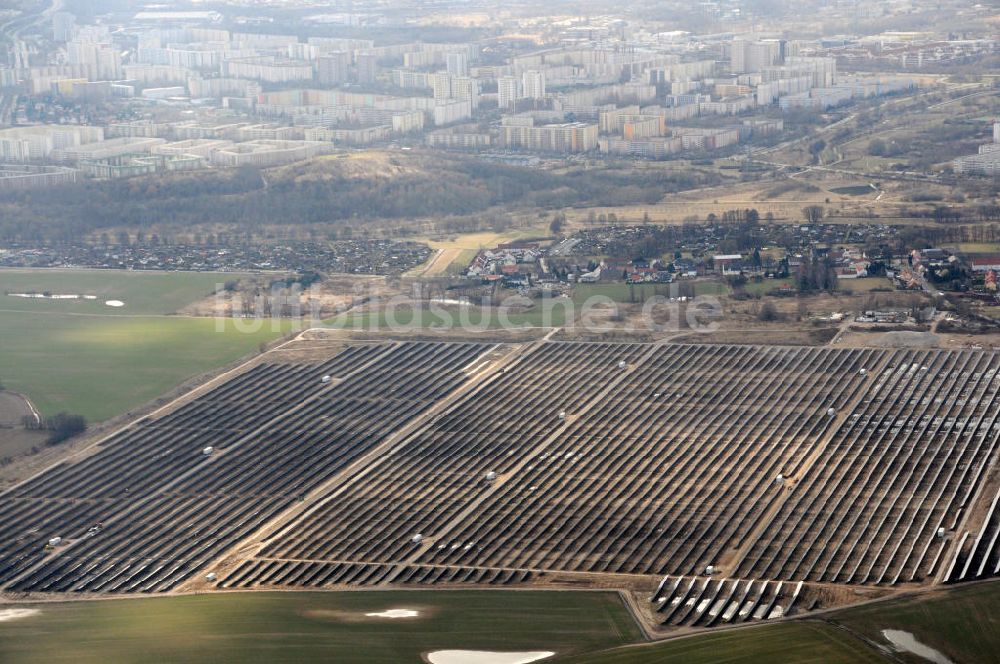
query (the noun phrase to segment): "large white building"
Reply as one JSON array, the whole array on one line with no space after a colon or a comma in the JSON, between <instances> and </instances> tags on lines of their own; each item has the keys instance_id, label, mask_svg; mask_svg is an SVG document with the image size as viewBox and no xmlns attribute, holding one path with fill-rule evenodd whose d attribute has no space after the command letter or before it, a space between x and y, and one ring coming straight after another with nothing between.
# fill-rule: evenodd
<instances>
[{"instance_id":1,"label":"large white building","mask_svg":"<svg viewBox=\"0 0 1000 664\"><path fill-rule=\"evenodd\" d=\"M58 161L76 162L102 160L120 156L147 153L155 146L164 144L167 140L160 138L130 137L121 137L104 141L59 149L53 150L52 158Z\"/></svg>"},{"instance_id":2,"label":"large white building","mask_svg":"<svg viewBox=\"0 0 1000 664\"><path fill-rule=\"evenodd\" d=\"M57 12L52 15L52 21L53 39L58 42L67 42L73 39L76 28L75 17L73 14L66 12Z\"/></svg>"},{"instance_id":3,"label":"large white building","mask_svg":"<svg viewBox=\"0 0 1000 664\"><path fill-rule=\"evenodd\" d=\"M518 98L518 78L511 76L503 76L497 79L498 89L498 105L501 110L513 110Z\"/></svg>"},{"instance_id":4,"label":"large white building","mask_svg":"<svg viewBox=\"0 0 1000 664\"><path fill-rule=\"evenodd\" d=\"M67 64L85 67L89 77L93 79L112 80L121 78L121 56L117 48L109 43L101 43L82 39L78 39L67 43Z\"/></svg>"},{"instance_id":5,"label":"large white building","mask_svg":"<svg viewBox=\"0 0 1000 664\"><path fill-rule=\"evenodd\" d=\"M453 76L447 73L437 73L427 76L432 88L435 101L461 100L470 102L474 111L479 105L480 88L478 80L468 77Z\"/></svg>"},{"instance_id":6,"label":"large white building","mask_svg":"<svg viewBox=\"0 0 1000 664\"><path fill-rule=\"evenodd\" d=\"M327 154L335 150L331 143L320 141L296 141L263 140L241 143L215 150L211 153L211 160L214 165L225 167L238 167L242 166L265 167L300 161L322 154Z\"/></svg>"},{"instance_id":7,"label":"large white building","mask_svg":"<svg viewBox=\"0 0 1000 664\"><path fill-rule=\"evenodd\" d=\"M993 124L993 143L984 144L980 146L976 155L961 157L954 160L953 167L956 173L963 174L988 175L1000 175L1000 121Z\"/></svg>"},{"instance_id":8,"label":"large white building","mask_svg":"<svg viewBox=\"0 0 1000 664\"><path fill-rule=\"evenodd\" d=\"M235 78L247 78L269 83L284 83L298 81L309 80L313 78L313 69L311 64L301 61L291 61L279 60L271 56L260 56L256 57L227 60L223 62L222 71L223 75Z\"/></svg>"},{"instance_id":9,"label":"large white building","mask_svg":"<svg viewBox=\"0 0 1000 664\"><path fill-rule=\"evenodd\" d=\"M544 99L546 92L546 80L544 71L532 70L528 70L522 76L522 95L524 98L537 99Z\"/></svg>"},{"instance_id":10,"label":"large white building","mask_svg":"<svg viewBox=\"0 0 1000 664\"><path fill-rule=\"evenodd\" d=\"M40 125L36 126L13 128L0 131L0 161L11 162L25 162L48 159L57 151L70 149L89 144L94 144L104 140L104 130L100 127L65 125Z\"/></svg>"},{"instance_id":11,"label":"large white building","mask_svg":"<svg viewBox=\"0 0 1000 664\"><path fill-rule=\"evenodd\" d=\"M351 57L349 52L341 51L331 51L319 57L317 61L317 78L320 84L334 86L339 85L348 81L350 72Z\"/></svg>"},{"instance_id":12,"label":"large white building","mask_svg":"<svg viewBox=\"0 0 1000 664\"><path fill-rule=\"evenodd\" d=\"M445 100L437 103L434 107L432 112L433 122L434 126L442 126L466 120L471 119L472 115L472 102L468 100Z\"/></svg>"},{"instance_id":13,"label":"large white building","mask_svg":"<svg viewBox=\"0 0 1000 664\"><path fill-rule=\"evenodd\" d=\"M578 122L540 125L526 123L506 124L501 125L501 136L504 147L549 152L577 153L593 150L598 147L598 125Z\"/></svg>"},{"instance_id":14,"label":"large white building","mask_svg":"<svg viewBox=\"0 0 1000 664\"><path fill-rule=\"evenodd\" d=\"M446 64L447 72L453 76L464 77L469 75L468 57L466 53L456 52L456 53L446 53Z\"/></svg>"},{"instance_id":15,"label":"large white building","mask_svg":"<svg viewBox=\"0 0 1000 664\"><path fill-rule=\"evenodd\" d=\"M765 67L775 65L781 61L782 53L781 42L776 40L752 41L737 39L732 42L731 47L730 60L731 72L735 74L760 71Z\"/></svg>"}]
</instances>

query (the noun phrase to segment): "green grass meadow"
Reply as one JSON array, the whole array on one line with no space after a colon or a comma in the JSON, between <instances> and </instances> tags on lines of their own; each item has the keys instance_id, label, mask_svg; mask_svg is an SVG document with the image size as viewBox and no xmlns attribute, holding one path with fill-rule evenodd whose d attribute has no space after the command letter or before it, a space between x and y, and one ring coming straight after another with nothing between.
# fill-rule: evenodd
<instances>
[{"instance_id":1,"label":"green grass meadow","mask_svg":"<svg viewBox=\"0 0 1000 664\"><path fill-rule=\"evenodd\" d=\"M267 320L257 332L244 332L236 328L236 321L222 321L220 330L215 319L189 318L49 315L0 312L0 377L5 387L28 396L44 416L63 411L84 415L90 422L98 422L128 411L165 393L191 377L229 363L253 351L262 343L282 336Z\"/></svg>"},{"instance_id":2,"label":"green grass meadow","mask_svg":"<svg viewBox=\"0 0 1000 664\"><path fill-rule=\"evenodd\" d=\"M737 629L709 631L659 643L646 643L615 592L478 590L458 591L253 592L9 605L3 608L36 608L40 614L0 623L0 663L13 664L36 662L95 664L145 662L235 663L324 661L355 664L416 664L428 650L554 650L553 664L832 664L922 662L912 654L893 652L880 630L903 629L958 664L996 663L1000 645L1000 582L946 588L925 594L836 611L812 618ZM363 615L389 609L415 609L421 614L415 619L383 619Z\"/></svg>"},{"instance_id":3,"label":"green grass meadow","mask_svg":"<svg viewBox=\"0 0 1000 664\"><path fill-rule=\"evenodd\" d=\"M384 330L396 328L401 331L414 330L445 330L478 328L484 330L510 327L527 328L562 326L567 322L567 313L573 313L573 303L563 298L557 298L544 303L535 301L531 307L483 307L472 305L456 305L435 303L431 306L420 304L415 306L408 303L372 311L347 313L323 322L330 328L362 331ZM548 315L544 307L549 307Z\"/></svg>"},{"instance_id":4,"label":"green grass meadow","mask_svg":"<svg viewBox=\"0 0 1000 664\"><path fill-rule=\"evenodd\" d=\"M113 270L72 270L50 269L40 270L0 269L0 310L13 310L34 313L61 313L105 315L172 314L189 304L215 292L216 285L239 276L234 274L187 272L133 272ZM12 297L9 293L47 293L58 294L94 295L98 299L55 300ZM109 300L119 300L125 303L125 307L115 308L104 304Z\"/></svg>"},{"instance_id":5,"label":"green grass meadow","mask_svg":"<svg viewBox=\"0 0 1000 664\"><path fill-rule=\"evenodd\" d=\"M603 297L610 298L613 302L628 303L634 302L639 303L656 296L670 297L672 293L677 293L684 282L657 284L652 283L631 285L621 282L612 283L580 284L575 287L573 297L574 301L581 305L591 297ZM722 282L701 280L693 283L693 291L696 296L722 296L729 294L729 287Z\"/></svg>"},{"instance_id":6,"label":"green grass meadow","mask_svg":"<svg viewBox=\"0 0 1000 664\"><path fill-rule=\"evenodd\" d=\"M654 644L644 644L566 660L581 664L762 664L776 662L791 664L837 664L904 661L919 664L926 661L912 654L893 651L881 630L892 629L910 632L920 643L935 649L957 664L988 664L1000 661L1000 581L963 586L952 586L928 593L836 611L824 616L824 620L812 619L706 634ZM892 651L891 659L876 646Z\"/></svg>"},{"instance_id":7,"label":"green grass meadow","mask_svg":"<svg viewBox=\"0 0 1000 664\"><path fill-rule=\"evenodd\" d=\"M160 662L215 663L328 662L372 664L420 664L422 653L436 649L549 650L571 655L609 648L640 639L639 631L615 593L584 592L477 591L241 593L35 605L41 615L0 623L0 660L6 664L36 663L115 664ZM363 614L394 608L417 609L422 616L412 619L371 618Z\"/></svg>"},{"instance_id":8,"label":"green grass meadow","mask_svg":"<svg viewBox=\"0 0 1000 664\"><path fill-rule=\"evenodd\" d=\"M951 586L934 593L846 610L832 616L835 621L873 640L881 640L881 629L895 629L911 632L920 642L939 651L954 662L1000 662L1000 583L990 582L964 586Z\"/></svg>"},{"instance_id":9,"label":"green grass meadow","mask_svg":"<svg viewBox=\"0 0 1000 664\"><path fill-rule=\"evenodd\" d=\"M631 647L565 660L580 664L750 664L784 663L793 664L874 664L889 662L862 641L847 637L834 627L815 622L798 622L706 634L667 642L660 644Z\"/></svg>"},{"instance_id":10,"label":"green grass meadow","mask_svg":"<svg viewBox=\"0 0 1000 664\"><path fill-rule=\"evenodd\" d=\"M102 271L16 271L0 270L0 380L5 387L28 396L44 416L63 411L82 414L91 422L101 421L128 411L167 392L189 378L227 364L255 350L263 342L271 341L290 329L290 323L261 322L255 329L239 321L167 315L213 292L223 275L199 273L141 273ZM12 298L4 292L98 293L98 300L51 300ZM105 299L119 299L127 305L117 309L104 305Z\"/></svg>"}]
</instances>

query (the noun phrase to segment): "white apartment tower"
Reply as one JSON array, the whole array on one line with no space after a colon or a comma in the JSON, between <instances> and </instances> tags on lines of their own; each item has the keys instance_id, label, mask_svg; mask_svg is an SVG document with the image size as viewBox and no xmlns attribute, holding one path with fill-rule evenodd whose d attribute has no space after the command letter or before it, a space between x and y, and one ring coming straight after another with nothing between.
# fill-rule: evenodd
<instances>
[{"instance_id":1,"label":"white apartment tower","mask_svg":"<svg viewBox=\"0 0 1000 664\"><path fill-rule=\"evenodd\" d=\"M119 52L111 43L101 43L79 39L67 43L67 62L71 65L86 66L89 70L90 76L96 79L113 80L121 77L121 57Z\"/></svg>"},{"instance_id":2,"label":"white apartment tower","mask_svg":"<svg viewBox=\"0 0 1000 664\"><path fill-rule=\"evenodd\" d=\"M58 42L67 42L73 39L76 26L74 14L66 12L57 12L52 15L52 27L54 40Z\"/></svg>"},{"instance_id":3,"label":"white apartment tower","mask_svg":"<svg viewBox=\"0 0 1000 664\"><path fill-rule=\"evenodd\" d=\"M341 84L347 81L349 77L350 63L351 58L349 53L342 51L333 51L318 58L317 63L317 78L321 84L334 86Z\"/></svg>"},{"instance_id":4,"label":"white apartment tower","mask_svg":"<svg viewBox=\"0 0 1000 664\"><path fill-rule=\"evenodd\" d=\"M523 98L540 99L544 99L546 92L546 84L544 72L536 70L525 71L522 77Z\"/></svg>"},{"instance_id":5,"label":"white apartment tower","mask_svg":"<svg viewBox=\"0 0 1000 664\"><path fill-rule=\"evenodd\" d=\"M781 61L782 53L781 41L773 40L758 41L754 42L737 39L732 42L730 55L731 71L734 74L758 72L764 68L777 64Z\"/></svg>"},{"instance_id":6,"label":"white apartment tower","mask_svg":"<svg viewBox=\"0 0 1000 664\"><path fill-rule=\"evenodd\" d=\"M518 78L511 76L498 77L498 105L501 110L513 110L518 96Z\"/></svg>"},{"instance_id":7,"label":"white apartment tower","mask_svg":"<svg viewBox=\"0 0 1000 664\"><path fill-rule=\"evenodd\" d=\"M446 54L446 62L447 72L453 76L463 77L467 77L469 73L468 62L468 54L455 52Z\"/></svg>"},{"instance_id":8,"label":"white apartment tower","mask_svg":"<svg viewBox=\"0 0 1000 664\"><path fill-rule=\"evenodd\" d=\"M451 87L451 77L448 73L439 72L428 76L433 93L434 99L440 101L452 98Z\"/></svg>"},{"instance_id":9,"label":"white apartment tower","mask_svg":"<svg viewBox=\"0 0 1000 664\"><path fill-rule=\"evenodd\" d=\"M451 77L450 84L451 94L451 98L471 101L473 111L478 109L480 89L478 80L468 77Z\"/></svg>"}]
</instances>

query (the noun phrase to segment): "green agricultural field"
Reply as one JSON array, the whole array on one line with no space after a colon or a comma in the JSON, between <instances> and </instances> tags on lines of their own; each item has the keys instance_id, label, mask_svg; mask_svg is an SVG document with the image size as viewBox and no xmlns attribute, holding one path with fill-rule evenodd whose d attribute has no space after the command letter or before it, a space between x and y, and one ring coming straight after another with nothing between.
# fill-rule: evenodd
<instances>
[{"instance_id":1,"label":"green agricultural field","mask_svg":"<svg viewBox=\"0 0 1000 664\"><path fill-rule=\"evenodd\" d=\"M855 293L861 293L870 292L877 289L893 289L892 283L886 277L865 277L867 278L844 279L839 279L837 283L838 289Z\"/></svg>"},{"instance_id":2,"label":"green agricultural field","mask_svg":"<svg viewBox=\"0 0 1000 664\"><path fill-rule=\"evenodd\" d=\"M793 664L824 664L904 661L917 663L927 661L912 654L894 652L892 660L873 646L894 650L881 631L890 629L908 632L920 643L938 651L957 664L995 663L1000 652L1000 582L988 582L966 586L954 586L910 597L841 610L826 615L824 621L812 619L702 635L659 643L613 649L607 652L571 659L576 664L692 664L724 662L728 664L764 664L774 662Z\"/></svg>"},{"instance_id":3,"label":"green agricultural field","mask_svg":"<svg viewBox=\"0 0 1000 664\"><path fill-rule=\"evenodd\" d=\"M852 186L846 186L833 188L828 191L836 194L854 196L862 196L877 193L877 190L868 185L856 185Z\"/></svg>"},{"instance_id":4,"label":"green agricultural field","mask_svg":"<svg viewBox=\"0 0 1000 664\"><path fill-rule=\"evenodd\" d=\"M764 295L780 289L784 287L795 286L794 280L791 277L779 279L764 279L758 282L750 279L744 286L744 290L748 293L756 295Z\"/></svg>"},{"instance_id":5,"label":"green agricultural field","mask_svg":"<svg viewBox=\"0 0 1000 664\"><path fill-rule=\"evenodd\" d=\"M553 664L773 664L874 664L924 660L892 650L881 630L893 629L911 632L919 642L938 650L957 664L994 662L1000 649L1000 583L990 582L938 590L910 597L832 612L821 617L739 629L712 631L658 643L646 643L618 597L614 593L561 591L426 591L231 593L101 601L0 605L0 616L5 609L36 609L39 614L0 622L0 662L94 663L115 662L264 662L277 664L304 661L417 664L428 650L554 650ZM387 619L364 615L391 609L419 610L418 618Z\"/></svg>"},{"instance_id":6,"label":"green agricultural field","mask_svg":"<svg viewBox=\"0 0 1000 664\"><path fill-rule=\"evenodd\" d=\"M960 251L973 254L981 253L990 254L1000 252L1000 243L976 242L968 242L964 243L959 243L956 248Z\"/></svg>"},{"instance_id":7,"label":"green agricultural field","mask_svg":"<svg viewBox=\"0 0 1000 664\"><path fill-rule=\"evenodd\" d=\"M239 275L219 273L175 272L136 272L105 270L72 270L48 269L40 270L0 269L0 310L106 315L172 314L190 303L212 294L218 285ZM61 300L29 299L11 296L10 293L42 293L84 295L94 295L96 299ZM120 300L125 306L119 308L109 307L104 303L109 300Z\"/></svg>"},{"instance_id":8,"label":"green agricultural field","mask_svg":"<svg viewBox=\"0 0 1000 664\"><path fill-rule=\"evenodd\" d=\"M877 664L888 662L869 646L833 627L816 622L797 622L740 630L734 630L674 640L659 644L620 648L607 652L560 661L572 661L576 664L758 664L769 664L779 662L786 664Z\"/></svg>"},{"instance_id":9,"label":"green agricultural field","mask_svg":"<svg viewBox=\"0 0 1000 664\"><path fill-rule=\"evenodd\" d=\"M191 377L229 363L253 351L261 344L281 336L281 328L275 332L270 321L263 321L260 330L245 333L236 328L237 321L221 321L221 331L217 329L217 320L205 318L159 317L82 316L51 314L30 314L0 311L0 376L5 387L27 396L45 416L65 411L84 415L90 422L98 422L128 411L170 390Z\"/></svg>"},{"instance_id":10,"label":"green agricultural field","mask_svg":"<svg viewBox=\"0 0 1000 664\"><path fill-rule=\"evenodd\" d=\"M383 330L395 328L403 332L411 330L439 330L480 328L484 329L497 329L507 326L529 328L563 326L567 319L566 314L572 312L571 301L564 299L553 299L546 306L536 300L532 307L526 309L488 308L469 305L435 304L431 307L425 306L414 307L408 303L377 311L345 313L323 323L332 328L365 331ZM550 307L546 313L545 306Z\"/></svg>"},{"instance_id":11,"label":"green agricultural field","mask_svg":"<svg viewBox=\"0 0 1000 664\"><path fill-rule=\"evenodd\" d=\"M996 581L966 586L952 586L942 590L909 598L845 610L831 616L834 620L876 642L885 642L881 630L892 629L910 632L918 641L939 651L954 662L961 663L996 662L1000 656L1000 585Z\"/></svg>"},{"instance_id":12,"label":"green agricultural field","mask_svg":"<svg viewBox=\"0 0 1000 664\"><path fill-rule=\"evenodd\" d=\"M597 296L609 298L615 302L626 303L634 302L640 303L647 299L657 295L668 297L677 292L679 288L691 286L691 283L679 282L675 284L639 284L631 285L621 282L612 283L580 284L575 287L573 298L578 305L582 304L589 298ZM700 280L693 282L694 294L717 296L729 294L729 289L727 285L721 282Z\"/></svg>"},{"instance_id":13,"label":"green agricultural field","mask_svg":"<svg viewBox=\"0 0 1000 664\"><path fill-rule=\"evenodd\" d=\"M0 661L9 664L34 662L88 664L144 662L227 663L335 662L347 664L420 664L422 654L436 649L549 650L568 655L598 651L640 639L638 630L616 594L589 592L472 591L241 593L34 605L39 615L0 623ZM363 615L395 608L416 609L423 615L409 619L386 619Z\"/></svg>"},{"instance_id":14,"label":"green agricultural field","mask_svg":"<svg viewBox=\"0 0 1000 664\"><path fill-rule=\"evenodd\" d=\"M45 416L61 411L81 414L94 423L124 413L172 389L189 378L234 361L290 329L289 322L275 326L269 320L246 332L238 322L168 315L214 292L217 284L234 275L203 273L177 273L80 270L0 270L0 378L6 387L26 395ZM13 297L8 294L30 292L97 296L94 300L32 299ZM126 303L120 308L106 306L105 301L113 299Z\"/></svg>"}]
</instances>

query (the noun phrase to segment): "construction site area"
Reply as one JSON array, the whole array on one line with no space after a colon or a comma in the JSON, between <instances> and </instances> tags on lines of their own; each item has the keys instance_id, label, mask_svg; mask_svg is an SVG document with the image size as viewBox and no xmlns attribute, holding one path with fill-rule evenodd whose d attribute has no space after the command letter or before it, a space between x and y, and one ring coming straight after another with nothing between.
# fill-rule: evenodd
<instances>
[{"instance_id":1,"label":"construction site area","mask_svg":"<svg viewBox=\"0 0 1000 664\"><path fill-rule=\"evenodd\" d=\"M12 601L152 593L230 593L256 590L484 587L618 590L649 635L787 617L1000 573L1000 477L997 466L1000 437L1000 355L991 351L527 340L442 341L347 338L312 330L183 395L0 494L0 592Z\"/></svg>"}]
</instances>

